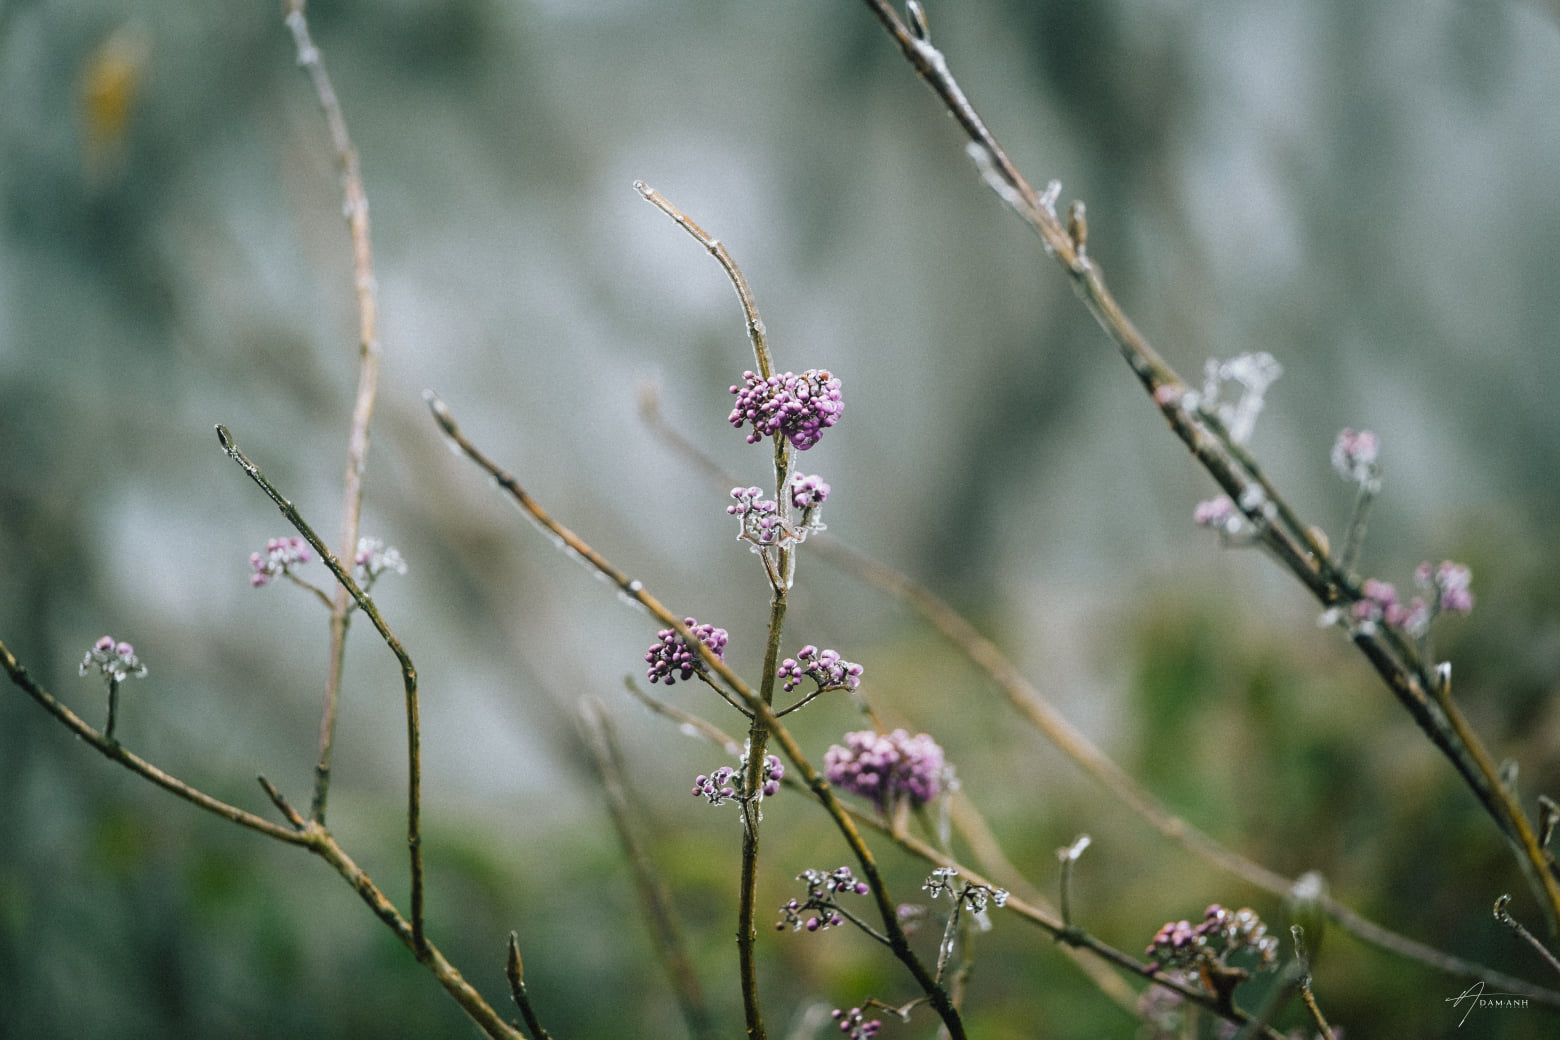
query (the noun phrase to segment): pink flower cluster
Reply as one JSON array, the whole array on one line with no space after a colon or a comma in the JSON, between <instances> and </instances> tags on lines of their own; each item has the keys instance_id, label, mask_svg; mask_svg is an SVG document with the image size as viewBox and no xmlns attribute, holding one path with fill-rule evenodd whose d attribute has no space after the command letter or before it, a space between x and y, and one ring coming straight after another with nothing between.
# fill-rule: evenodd
<instances>
[{"instance_id":1,"label":"pink flower cluster","mask_svg":"<svg viewBox=\"0 0 1560 1040\"><path fill-rule=\"evenodd\" d=\"M923 733L912 737L902 728L887 734L866 730L845 734L843 745L832 745L824 755L825 775L830 783L868 799L884 810L903 799L915 807L929 803L940 793L944 768L944 752L931 737Z\"/></svg>"}]
</instances>

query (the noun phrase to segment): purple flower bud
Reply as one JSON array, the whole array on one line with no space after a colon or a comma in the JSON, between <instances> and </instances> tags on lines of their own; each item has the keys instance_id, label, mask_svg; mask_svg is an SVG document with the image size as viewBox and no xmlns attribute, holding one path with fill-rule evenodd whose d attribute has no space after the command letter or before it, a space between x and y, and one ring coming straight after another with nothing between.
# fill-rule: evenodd
<instances>
[{"instance_id":1,"label":"purple flower bud","mask_svg":"<svg viewBox=\"0 0 1560 1040\"><path fill-rule=\"evenodd\" d=\"M83 676L95 671L111 684L121 682L129 677L144 677L147 673L147 668L136 655L133 646L125 641L118 641L106 635L97 640L85 654L79 667L79 674Z\"/></svg>"},{"instance_id":2,"label":"purple flower bud","mask_svg":"<svg viewBox=\"0 0 1560 1040\"><path fill-rule=\"evenodd\" d=\"M298 536L270 538L266 544L265 553L252 553L248 559L253 572L250 577L252 587L263 587L273 578L289 572L293 568L309 562L313 557L306 541Z\"/></svg>"}]
</instances>

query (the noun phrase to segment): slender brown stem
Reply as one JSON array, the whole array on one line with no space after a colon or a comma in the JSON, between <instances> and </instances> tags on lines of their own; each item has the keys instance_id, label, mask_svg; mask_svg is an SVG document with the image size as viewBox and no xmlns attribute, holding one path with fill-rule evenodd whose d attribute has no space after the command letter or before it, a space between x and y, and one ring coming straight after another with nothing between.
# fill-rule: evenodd
<instances>
[{"instance_id":1,"label":"slender brown stem","mask_svg":"<svg viewBox=\"0 0 1560 1040\"><path fill-rule=\"evenodd\" d=\"M363 480L369 443L369 427L375 404L381 350L377 333L377 289L371 244L368 205L357 152L351 140L341 106L325 67L322 55L309 34L304 0L285 0L285 21L294 38L298 63L308 74L328 127L340 172L345 212L352 245L354 281L358 312L359 364L358 381L349 434L337 555L344 559L352 559L358 542ZM319 736L319 750L311 817L324 821L328 796L337 709L343 671L344 652L352 601L345 588L337 587L331 601L329 660Z\"/></svg>"},{"instance_id":2,"label":"slender brown stem","mask_svg":"<svg viewBox=\"0 0 1560 1040\"><path fill-rule=\"evenodd\" d=\"M506 976L509 982L512 999L520 1010L527 1026L532 1032L536 1040L550 1040L550 1036L540 1023L534 1008L530 1001L523 975L523 965L519 947L518 934L512 931L509 936L506 963Z\"/></svg>"},{"instance_id":3,"label":"slender brown stem","mask_svg":"<svg viewBox=\"0 0 1560 1040\"><path fill-rule=\"evenodd\" d=\"M322 560L359 609L363 611L399 663L403 682L408 741L408 845L410 861L412 935L419 946L423 940L424 876L420 820L420 796L421 784L419 703L416 668L406 650L391 631L373 602L289 500L276 488L241 450L225 427L219 424L216 428L221 447L271 499L291 524L320 555Z\"/></svg>"}]
</instances>

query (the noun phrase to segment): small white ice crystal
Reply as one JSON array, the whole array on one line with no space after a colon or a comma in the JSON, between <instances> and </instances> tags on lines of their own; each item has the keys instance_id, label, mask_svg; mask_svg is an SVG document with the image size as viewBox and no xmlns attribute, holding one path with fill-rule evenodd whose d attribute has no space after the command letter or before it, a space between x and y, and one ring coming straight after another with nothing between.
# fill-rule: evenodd
<instances>
[{"instance_id":1,"label":"small white ice crystal","mask_svg":"<svg viewBox=\"0 0 1560 1040\"><path fill-rule=\"evenodd\" d=\"M1225 428L1232 443L1241 445L1248 441L1263 406L1265 392L1282 374L1282 366L1267 351L1242 354L1223 362L1213 359L1206 361L1203 392L1196 402L1205 413L1217 419ZM1222 386L1226 381L1240 385L1240 396L1233 402L1220 401Z\"/></svg>"}]
</instances>

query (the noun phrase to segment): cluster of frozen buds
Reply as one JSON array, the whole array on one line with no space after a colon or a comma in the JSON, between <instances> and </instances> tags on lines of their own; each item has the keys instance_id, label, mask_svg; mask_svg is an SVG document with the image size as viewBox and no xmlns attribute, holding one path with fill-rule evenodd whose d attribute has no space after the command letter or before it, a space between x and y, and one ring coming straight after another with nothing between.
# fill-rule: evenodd
<instances>
[{"instance_id":1,"label":"cluster of frozen buds","mask_svg":"<svg viewBox=\"0 0 1560 1040\"><path fill-rule=\"evenodd\" d=\"M839 1009L833 1010L832 1017L838 1022L841 1033L850 1040L870 1040L875 1037L881 1027L881 1021L876 1019L866 1019L861 1008L855 1007L846 1011Z\"/></svg>"},{"instance_id":2,"label":"cluster of frozen buds","mask_svg":"<svg viewBox=\"0 0 1560 1040\"><path fill-rule=\"evenodd\" d=\"M1004 907L1010 895L1006 890L972 882L954 883L958 870L945 867L934 870L922 887L934 900L943 894L975 914L984 914L989 902L999 908Z\"/></svg>"},{"instance_id":3,"label":"cluster of frozen buds","mask_svg":"<svg viewBox=\"0 0 1560 1040\"><path fill-rule=\"evenodd\" d=\"M1335 471L1348 480L1373 491L1379 482L1379 469L1377 462L1379 451L1379 441L1377 435L1369 430L1355 431L1351 428L1344 428L1338 435L1331 453L1331 463Z\"/></svg>"},{"instance_id":4,"label":"cluster of frozen buds","mask_svg":"<svg viewBox=\"0 0 1560 1040\"><path fill-rule=\"evenodd\" d=\"M798 875L797 880L807 883L807 895L805 900L791 899L780 908L781 919L776 923L776 930L792 929L812 932L842 925L845 919L841 914L834 897L839 894L866 895L870 890L868 885L856 879L848 866L843 866L830 873L809 869Z\"/></svg>"},{"instance_id":5,"label":"cluster of frozen buds","mask_svg":"<svg viewBox=\"0 0 1560 1040\"><path fill-rule=\"evenodd\" d=\"M832 745L825 754L825 775L830 783L870 800L882 811L903 799L916 807L933 801L940 792L945 768L943 750L925 733L910 736L905 729L897 729L887 735L868 730L846 733L843 745Z\"/></svg>"},{"instance_id":6,"label":"cluster of frozen buds","mask_svg":"<svg viewBox=\"0 0 1560 1040\"><path fill-rule=\"evenodd\" d=\"M657 642L647 650L643 659L650 665L646 675L651 683L663 682L669 686L678 679L689 680L696 671L703 671L701 658L674 629L667 628L657 632ZM726 630L707 624L699 624L692 616L684 619L689 631L718 658L722 658L728 638Z\"/></svg>"},{"instance_id":7,"label":"cluster of frozen buds","mask_svg":"<svg viewBox=\"0 0 1560 1040\"><path fill-rule=\"evenodd\" d=\"M820 650L815 646L808 644L798 651L796 658L785 658L777 671L777 677L783 680L783 689L788 692L793 690L806 678L811 678L817 685L818 690L846 689L853 690L858 687L863 671L862 665L844 660L838 652L831 649Z\"/></svg>"},{"instance_id":8,"label":"cluster of frozen buds","mask_svg":"<svg viewBox=\"0 0 1560 1040\"><path fill-rule=\"evenodd\" d=\"M116 641L110 636L105 635L98 640L84 656L79 668L79 674L84 676L95 670L106 680L112 683L122 682L129 677L145 677L148 668L139 660L130 642Z\"/></svg>"},{"instance_id":9,"label":"cluster of frozen buds","mask_svg":"<svg viewBox=\"0 0 1560 1040\"><path fill-rule=\"evenodd\" d=\"M751 424L752 429L747 438L748 443L757 443L766 436L784 435L797 450L808 450L817 443L823 431L837 422L843 409L840 381L827 370L810 369L800 374L788 373L762 378L750 370L743 373L744 384L731 386L731 393L738 397L728 420L737 430Z\"/></svg>"},{"instance_id":10,"label":"cluster of frozen buds","mask_svg":"<svg viewBox=\"0 0 1560 1040\"><path fill-rule=\"evenodd\" d=\"M251 554L249 562L253 572L250 577L252 587L266 586L273 578L290 573L293 568L309 562L312 558L308 543L300 536L270 538L267 542L264 554L257 552Z\"/></svg>"},{"instance_id":11,"label":"cluster of frozen buds","mask_svg":"<svg viewBox=\"0 0 1560 1040\"><path fill-rule=\"evenodd\" d=\"M1423 594L1402 601L1394 584L1369 578L1361 586L1362 597L1349 607L1347 616L1352 628L1361 631L1372 631L1377 625L1384 624L1400 629L1415 638L1424 637L1433 618L1442 613L1468 614L1473 608L1474 598L1470 590L1471 572L1467 566L1449 560L1433 566L1428 560L1415 569L1415 581ZM1322 616L1324 621L1330 623L1341 618L1335 611Z\"/></svg>"},{"instance_id":12,"label":"cluster of frozen buds","mask_svg":"<svg viewBox=\"0 0 1560 1040\"><path fill-rule=\"evenodd\" d=\"M730 497L735 501L725 509L730 514L738 517L740 526L738 538L753 544L755 552L762 547L799 539L789 529L781 516L778 505L773 499L764 498L762 489L755 486L745 488L737 487L730 490Z\"/></svg>"},{"instance_id":13,"label":"cluster of frozen buds","mask_svg":"<svg viewBox=\"0 0 1560 1040\"><path fill-rule=\"evenodd\" d=\"M739 770L730 766L721 766L709 774L701 774L696 777L692 792L693 796L702 796L712 805L720 805L728 801L737 799L738 793L735 783ZM768 797L777 793L785 773L784 765L779 758L773 755L766 755L760 783L760 790L763 796Z\"/></svg>"},{"instance_id":14,"label":"cluster of frozen buds","mask_svg":"<svg viewBox=\"0 0 1560 1040\"><path fill-rule=\"evenodd\" d=\"M1233 911L1214 903L1206 909L1203 919L1195 926L1186 920L1168 922L1159 929L1146 949L1145 953L1161 967L1190 968L1210 967L1227 968L1227 958L1237 953L1248 953L1255 956L1259 971L1275 966L1279 944L1276 938L1267 934L1266 926L1249 907Z\"/></svg>"},{"instance_id":15,"label":"cluster of frozen buds","mask_svg":"<svg viewBox=\"0 0 1560 1040\"><path fill-rule=\"evenodd\" d=\"M354 559L354 578L366 589L382 574L389 571L404 575L408 568L397 548L386 545L381 539L368 537L359 538Z\"/></svg>"}]
</instances>

